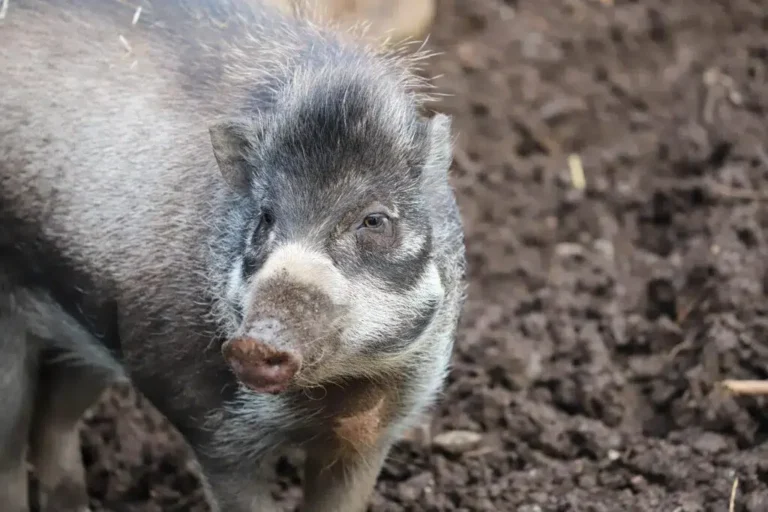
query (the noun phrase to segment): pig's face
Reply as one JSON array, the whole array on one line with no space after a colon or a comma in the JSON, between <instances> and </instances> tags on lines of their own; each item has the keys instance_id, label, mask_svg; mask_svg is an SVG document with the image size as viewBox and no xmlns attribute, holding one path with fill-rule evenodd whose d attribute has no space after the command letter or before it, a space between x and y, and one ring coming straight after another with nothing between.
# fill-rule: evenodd
<instances>
[{"instance_id":1,"label":"pig's face","mask_svg":"<svg viewBox=\"0 0 768 512\"><path fill-rule=\"evenodd\" d=\"M444 237L439 225L441 214L454 215L445 201L450 150L449 122L445 116L421 119L403 94L390 84L366 84L351 77L341 88L319 82L304 89L304 95L280 97L275 112L219 125L211 129L214 152L224 177L240 195L238 211L240 221L227 228L230 240L239 239L226 261L227 283L223 302L232 320L223 353L241 382L255 391L278 392L290 388L323 384L346 377L381 376L393 371L417 349L430 341L430 332L444 300L444 283L435 256Z\"/></svg>"}]
</instances>

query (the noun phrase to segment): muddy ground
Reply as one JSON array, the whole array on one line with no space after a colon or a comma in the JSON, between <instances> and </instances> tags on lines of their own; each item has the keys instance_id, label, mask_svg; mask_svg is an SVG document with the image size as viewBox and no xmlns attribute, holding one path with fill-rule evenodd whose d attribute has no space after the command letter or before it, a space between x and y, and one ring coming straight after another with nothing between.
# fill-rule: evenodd
<instances>
[{"instance_id":1,"label":"muddy ground","mask_svg":"<svg viewBox=\"0 0 768 512\"><path fill-rule=\"evenodd\" d=\"M768 511L768 410L765 398L727 396L716 384L722 378L768 378L768 187L768 7L766 0L518 0L443 0L430 44L443 53L431 69L443 91L454 94L439 107L454 116L457 140L455 181L467 227L471 282L470 297L447 391L433 422L432 436L456 429L481 433L480 445L455 455L424 439L405 442L395 450L379 481L372 511L727 511L734 478L738 477L735 512ZM205 510L194 471L173 433L144 408L135 409L131 393L114 393L95 409L83 434L94 509L116 511ZM568 158L578 154L584 169L586 190L574 186Z\"/></svg>"}]
</instances>

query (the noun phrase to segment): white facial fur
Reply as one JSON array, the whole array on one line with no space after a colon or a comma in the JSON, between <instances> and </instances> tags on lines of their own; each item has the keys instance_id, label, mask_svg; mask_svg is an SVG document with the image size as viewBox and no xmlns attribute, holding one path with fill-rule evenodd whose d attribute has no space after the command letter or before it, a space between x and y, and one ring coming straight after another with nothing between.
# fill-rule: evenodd
<instances>
[{"instance_id":1,"label":"white facial fur","mask_svg":"<svg viewBox=\"0 0 768 512\"><path fill-rule=\"evenodd\" d=\"M390 339L406 324L415 320L426 304L440 300L443 295L443 288L436 265L431 261L415 287L406 293L399 293L387 289L387 285L367 273L349 278L342 273L326 253L298 242L291 242L276 248L249 282L243 281L240 263L234 265L230 275L228 289L231 298L236 299L244 310L248 308L249 293L258 293L261 284L274 279L284 280L309 286L325 294L335 305L344 307L346 313L342 318L341 348L332 368L317 368L318 373L313 379L338 377L345 374L359 373L362 368L368 373L375 374L372 358L383 369L389 366L371 354L360 357L369 344ZM403 257L420 245L417 235L411 240L406 239L399 252ZM386 355L387 362L394 363L412 351L407 348L404 353ZM418 349L418 340L413 349Z\"/></svg>"}]
</instances>

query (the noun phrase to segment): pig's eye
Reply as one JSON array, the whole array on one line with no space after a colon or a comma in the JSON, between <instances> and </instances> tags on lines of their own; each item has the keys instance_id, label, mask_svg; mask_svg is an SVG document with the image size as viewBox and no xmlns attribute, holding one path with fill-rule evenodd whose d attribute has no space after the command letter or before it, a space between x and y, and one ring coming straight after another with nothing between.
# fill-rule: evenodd
<instances>
[{"instance_id":1,"label":"pig's eye","mask_svg":"<svg viewBox=\"0 0 768 512\"><path fill-rule=\"evenodd\" d=\"M264 209L266 210L262 210L261 215L260 221L259 223L261 227L267 228L273 225L274 221L274 216L271 211Z\"/></svg>"},{"instance_id":2,"label":"pig's eye","mask_svg":"<svg viewBox=\"0 0 768 512\"><path fill-rule=\"evenodd\" d=\"M355 228L355 235L362 248L369 250L379 250L391 246L395 240L395 221L388 215L381 212L366 214Z\"/></svg>"},{"instance_id":3,"label":"pig's eye","mask_svg":"<svg viewBox=\"0 0 768 512\"><path fill-rule=\"evenodd\" d=\"M371 214L364 218L360 227L365 229L376 230L376 231L385 229L389 220L385 215L381 214Z\"/></svg>"}]
</instances>

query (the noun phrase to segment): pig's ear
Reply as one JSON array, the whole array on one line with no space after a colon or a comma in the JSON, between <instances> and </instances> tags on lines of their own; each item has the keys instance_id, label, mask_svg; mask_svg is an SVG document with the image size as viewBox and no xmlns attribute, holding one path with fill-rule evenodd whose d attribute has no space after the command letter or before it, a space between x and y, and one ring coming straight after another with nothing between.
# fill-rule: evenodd
<instances>
[{"instance_id":1,"label":"pig's ear","mask_svg":"<svg viewBox=\"0 0 768 512\"><path fill-rule=\"evenodd\" d=\"M444 114L436 113L427 123L427 135L429 148L426 165L424 170L425 174L425 179L429 182L439 182L447 180L448 171L452 161L452 151L451 130L452 120L450 116Z\"/></svg>"},{"instance_id":2,"label":"pig's ear","mask_svg":"<svg viewBox=\"0 0 768 512\"><path fill-rule=\"evenodd\" d=\"M227 120L208 127L214 155L222 176L229 186L235 191L246 195L251 185L251 170L246 157L253 149L253 145L256 134L252 123L242 120Z\"/></svg>"}]
</instances>

